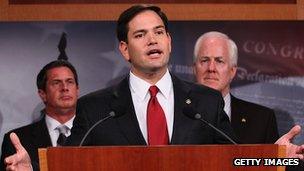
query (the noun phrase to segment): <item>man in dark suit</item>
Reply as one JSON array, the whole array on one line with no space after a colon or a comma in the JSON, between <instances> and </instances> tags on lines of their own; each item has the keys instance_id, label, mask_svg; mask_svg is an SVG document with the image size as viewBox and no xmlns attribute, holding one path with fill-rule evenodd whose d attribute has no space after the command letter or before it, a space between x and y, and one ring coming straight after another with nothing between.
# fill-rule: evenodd
<instances>
[{"instance_id":1,"label":"man in dark suit","mask_svg":"<svg viewBox=\"0 0 304 171\"><path fill-rule=\"evenodd\" d=\"M199 121L187 117L183 111L184 107L189 106L198 112L203 114L203 118L233 137L232 129L229 124L228 119L223 110L223 102L220 93L209 88L180 80L168 71L168 63L171 50L171 39L167 25L168 21L164 13L157 6L146 6L138 5L130 8L123 12L118 20L117 33L120 52L126 60L130 62L131 66L130 74L118 85L86 95L79 100L77 115L75 119L71 137L69 137L69 145L79 145L80 141L89 128L99 120L105 117L112 111L121 116L110 119L99 125L92 131L84 142L84 145L152 145L175 144L210 144L231 143L213 130ZM165 127L168 138L165 143L151 143L149 129L149 119L147 106L150 98L149 87L156 85L159 90L157 98L164 112ZM156 122L160 122L159 118Z\"/></svg>"},{"instance_id":2,"label":"man in dark suit","mask_svg":"<svg viewBox=\"0 0 304 171\"><path fill-rule=\"evenodd\" d=\"M76 70L69 62L63 60L59 60L48 63L40 72L37 77L37 81L38 93L45 105L45 109L43 111L43 118L37 122L32 124L15 129L6 134L5 134L2 145L1 166L1 170L5 170L6 167L4 163L5 158L17 152L10 140L10 136L14 137L16 133L31 159L33 170L39 170L38 152L38 148L43 148L51 146L58 146L61 142L56 140L64 140L64 136L59 136L61 130L55 129L59 126L64 125L68 128L65 133L62 133L67 137L70 133L69 129L71 129L73 120L76 112L76 104L78 96L78 80ZM16 166L7 163L8 169ZM63 139L58 139L58 137L63 137Z\"/></svg>"},{"instance_id":3,"label":"man in dark suit","mask_svg":"<svg viewBox=\"0 0 304 171\"><path fill-rule=\"evenodd\" d=\"M265 143L270 144L275 142L279 138L278 133L275 114L273 110L263 106L242 100L235 97L231 94L231 122L233 129L235 133L238 137L240 143L249 144L258 144Z\"/></svg>"},{"instance_id":4,"label":"man in dark suit","mask_svg":"<svg viewBox=\"0 0 304 171\"><path fill-rule=\"evenodd\" d=\"M239 142L241 143L248 144L274 143L282 145L287 145L285 140L283 140L286 134L279 139L275 114L273 110L263 106L239 99L230 94L230 84L236 73L237 65L238 51L235 42L223 33L212 31L213 32L208 32L202 35L197 39L194 49L194 72L198 83L215 89L221 92L225 102L224 109L230 120L231 124ZM299 166L287 167L287 170L303 170L304 165L302 160ZM303 156L297 154L303 154L302 150L298 150L295 156L291 157L298 157L302 158ZM297 125L289 131L291 132L296 129ZM288 142L290 144L290 138Z\"/></svg>"},{"instance_id":5,"label":"man in dark suit","mask_svg":"<svg viewBox=\"0 0 304 171\"><path fill-rule=\"evenodd\" d=\"M222 33L213 31L203 34L196 42L194 53L194 70L196 77L198 83L215 89L221 92L225 101L225 105L224 109L230 120L234 131L240 143L252 144L265 143L274 143L279 138L278 133L275 115L273 110L266 107L239 99L230 94L230 84L236 73L238 52L236 44L226 35Z\"/></svg>"}]
</instances>

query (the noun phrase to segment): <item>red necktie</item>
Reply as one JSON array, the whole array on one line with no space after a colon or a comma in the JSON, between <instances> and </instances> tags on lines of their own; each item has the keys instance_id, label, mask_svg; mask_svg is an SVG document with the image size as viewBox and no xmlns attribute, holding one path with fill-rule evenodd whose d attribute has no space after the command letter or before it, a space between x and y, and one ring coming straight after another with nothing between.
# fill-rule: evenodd
<instances>
[{"instance_id":1,"label":"red necktie","mask_svg":"<svg viewBox=\"0 0 304 171\"><path fill-rule=\"evenodd\" d=\"M149 90L151 97L148 104L147 113L147 118L148 138L148 144L151 145L167 145L169 141L168 135L167 126L165 115L163 110L157 99L156 94L158 93L159 89L155 86L150 86Z\"/></svg>"}]
</instances>

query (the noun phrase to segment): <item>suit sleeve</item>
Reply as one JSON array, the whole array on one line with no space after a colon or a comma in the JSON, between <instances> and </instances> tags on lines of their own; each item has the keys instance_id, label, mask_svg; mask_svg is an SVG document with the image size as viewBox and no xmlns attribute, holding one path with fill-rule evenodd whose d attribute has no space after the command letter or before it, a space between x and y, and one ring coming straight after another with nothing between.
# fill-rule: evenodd
<instances>
[{"instance_id":1,"label":"suit sleeve","mask_svg":"<svg viewBox=\"0 0 304 171\"><path fill-rule=\"evenodd\" d=\"M2 147L1 151L2 149L1 160L1 170L5 170L6 166L4 162L4 159L9 156L15 153L16 152L14 147L11 142L9 137L9 133L8 133L4 135L3 144L2 142Z\"/></svg>"}]
</instances>

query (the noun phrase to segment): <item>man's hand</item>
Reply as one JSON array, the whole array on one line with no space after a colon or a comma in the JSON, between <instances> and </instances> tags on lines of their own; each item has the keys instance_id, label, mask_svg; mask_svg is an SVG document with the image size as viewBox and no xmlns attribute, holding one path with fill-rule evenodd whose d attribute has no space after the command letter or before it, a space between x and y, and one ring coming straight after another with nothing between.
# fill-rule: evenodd
<instances>
[{"instance_id":1,"label":"man's hand","mask_svg":"<svg viewBox=\"0 0 304 171\"><path fill-rule=\"evenodd\" d=\"M291 158L301 158L299 159L304 160L304 144L300 145L301 146L293 144L292 145L292 140L295 136L299 134L301 130L301 127L298 125L297 125L293 127L289 132L285 134L276 141L275 144L282 145L286 145L286 153L287 151L286 157Z\"/></svg>"},{"instance_id":2,"label":"man's hand","mask_svg":"<svg viewBox=\"0 0 304 171\"><path fill-rule=\"evenodd\" d=\"M17 135L15 133L11 133L10 136L11 141L14 146L16 150L16 153L12 155L5 158L4 161L6 165L6 170L9 171L32 171L31 160L27 152L21 144L19 139Z\"/></svg>"}]
</instances>

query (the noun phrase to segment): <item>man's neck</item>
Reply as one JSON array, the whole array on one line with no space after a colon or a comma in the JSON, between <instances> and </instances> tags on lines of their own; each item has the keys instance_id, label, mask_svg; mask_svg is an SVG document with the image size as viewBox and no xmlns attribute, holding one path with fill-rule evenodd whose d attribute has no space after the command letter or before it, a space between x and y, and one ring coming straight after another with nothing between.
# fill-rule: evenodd
<instances>
[{"instance_id":1,"label":"man's neck","mask_svg":"<svg viewBox=\"0 0 304 171\"><path fill-rule=\"evenodd\" d=\"M139 72L138 70L132 69L131 70L132 73L136 76L144 80L152 85L154 85L163 77L167 70L167 68L164 69L160 70L159 70L156 72Z\"/></svg>"},{"instance_id":2,"label":"man's neck","mask_svg":"<svg viewBox=\"0 0 304 171\"><path fill-rule=\"evenodd\" d=\"M46 114L56 120L62 124L63 124L70 120L76 113L76 109L63 109L55 111L53 111L46 109Z\"/></svg>"},{"instance_id":3,"label":"man's neck","mask_svg":"<svg viewBox=\"0 0 304 171\"><path fill-rule=\"evenodd\" d=\"M228 87L222 90L221 93L223 98L229 94L230 92L230 86L228 86Z\"/></svg>"}]
</instances>

